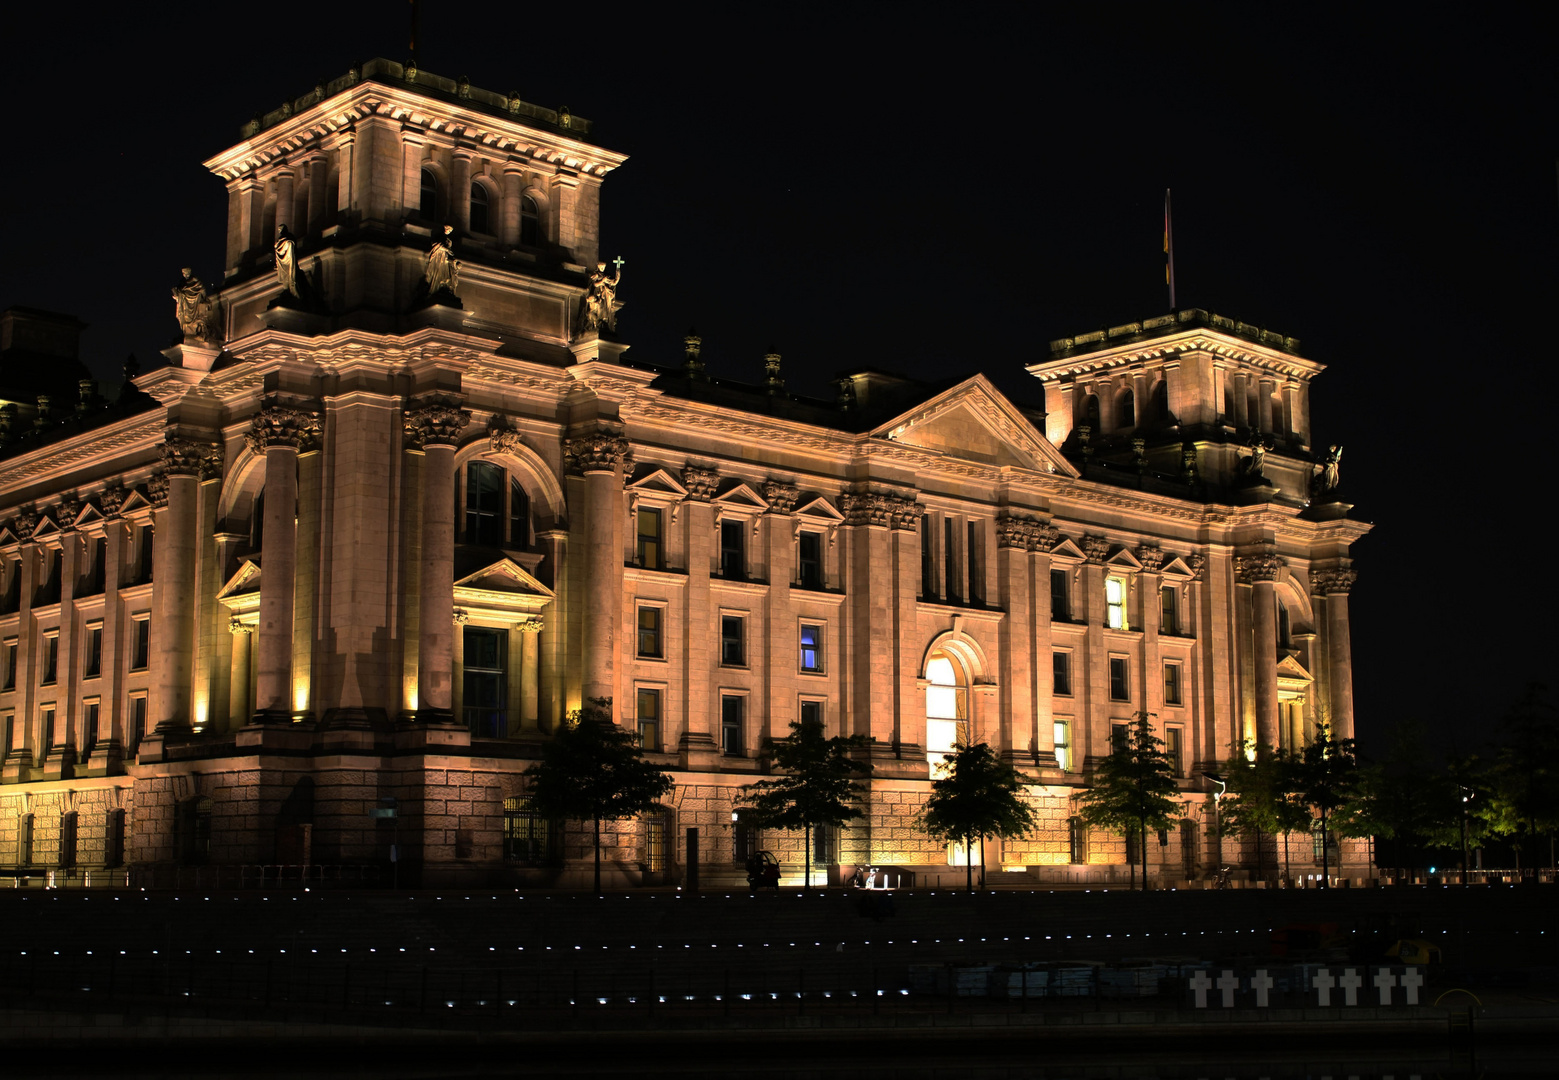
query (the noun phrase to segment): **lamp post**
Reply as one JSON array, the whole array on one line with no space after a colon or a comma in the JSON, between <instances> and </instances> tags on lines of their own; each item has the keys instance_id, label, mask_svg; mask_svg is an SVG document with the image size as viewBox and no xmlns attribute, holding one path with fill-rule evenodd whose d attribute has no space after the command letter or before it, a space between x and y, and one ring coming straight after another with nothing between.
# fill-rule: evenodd
<instances>
[{"instance_id":1,"label":"lamp post","mask_svg":"<svg viewBox=\"0 0 1559 1080\"><path fill-rule=\"evenodd\" d=\"M1465 786L1460 786L1462 807L1461 824L1462 858L1462 884L1466 887L1469 883L1469 853L1468 830L1468 804L1473 796L1472 791Z\"/></svg>"}]
</instances>

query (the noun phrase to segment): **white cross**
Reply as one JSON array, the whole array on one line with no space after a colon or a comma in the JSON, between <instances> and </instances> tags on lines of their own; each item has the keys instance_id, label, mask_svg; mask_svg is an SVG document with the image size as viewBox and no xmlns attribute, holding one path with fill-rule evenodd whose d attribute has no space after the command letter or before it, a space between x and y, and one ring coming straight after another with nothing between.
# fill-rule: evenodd
<instances>
[{"instance_id":1,"label":"white cross","mask_svg":"<svg viewBox=\"0 0 1559 1080\"><path fill-rule=\"evenodd\" d=\"M1357 1006L1357 991L1363 984L1363 980L1355 968L1344 969L1344 973L1338 981L1338 985L1345 991L1345 1006Z\"/></svg>"},{"instance_id":2,"label":"white cross","mask_svg":"<svg viewBox=\"0 0 1559 1080\"><path fill-rule=\"evenodd\" d=\"M1330 1006L1330 991L1337 984L1328 970L1323 968L1319 970L1313 979L1312 985L1318 992L1318 1004L1323 1007Z\"/></svg>"},{"instance_id":3,"label":"white cross","mask_svg":"<svg viewBox=\"0 0 1559 1080\"><path fill-rule=\"evenodd\" d=\"M1189 981L1189 988L1193 991L1195 1002L1195 1007L1201 1009L1207 1007L1207 991L1211 989L1213 985L1212 981L1208 978L1205 971L1197 971Z\"/></svg>"},{"instance_id":4,"label":"white cross","mask_svg":"<svg viewBox=\"0 0 1559 1080\"><path fill-rule=\"evenodd\" d=\"M1423 975L1417 968L1410 966L1405 968L1398 984L1404 989L1407 1004L1416 1006L1419 1002L1419 988L1424 985Z\"/></svg>"},{"instance_id":5,"label":"white cross","mask_svg":"<svg viewBox=\"0 0 1559 1080\"><path fill-rule=\"evenodd\" d=\"M1391 1003L1391 989L1397 984L1396 979L1391 972L1391 968L1379 968L1372 983L1378 988L1379 1004L1389 1006Z\"/></svg>"},{"instance_id":6,"label":"white cross","mask_svg":"<svg viewBox=\"0 0 1559 1080\"><path fill-rule=\"evenodd\" d=\"M1275 983L1265 969L1258 969L1251 980L1251 989L1255 991L1256 997L1256 1003L1258 1007L1269 1007L1269 992Z\"/></svg>"},{"instance_id":7,"label":"white cross","mask_svg":"<svg viewBox=\"0 0 1559 1080\"><path fill-rule=\"evenodd\" d=\"M1240 979L1230 970L1225 970L1215 984L1222 994L1222 1005L1226 1008L1233 1007L1235 992L1239 989Z\"/></svg>"},{"instance_id":8,"label":"white cross","mask_svg":"<svg viewBox=\"0 0 1559 1080\"><path fill-rule=\"evenodd\" d=\"M625 265L625 260L620 255L613 260L613 264L616 268L619 275L623 265Z\"/></svg>"}]
</instances>

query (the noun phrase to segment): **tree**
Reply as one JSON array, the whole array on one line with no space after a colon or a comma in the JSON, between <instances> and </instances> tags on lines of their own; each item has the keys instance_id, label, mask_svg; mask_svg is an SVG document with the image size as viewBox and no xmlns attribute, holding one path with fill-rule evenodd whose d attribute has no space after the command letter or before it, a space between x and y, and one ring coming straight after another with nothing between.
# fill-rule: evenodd
<instances>
[{"instance_id":1,"label":"tree","mask_svg":"<svg viewBox=\"0 0 1559 1080\"><path fill-rule=\"evenodd\" d=\"M959 746L950 754L945 755L945 774L932 782L932 792L920 816L920 824L930 835L943 841L961 843L968 854L977 839L982 845L986 836L1007 837L1021 835L1032 830L1036 822L1034 811L1020 796L1025 781L1015 768L1005 762L984 742ZM972 857L966 860L966 889L973 892Z\"/></svg>"},{"instance_id":2,"label":"tree","mask_svg":"<svg viewBox=\"0 0 1559 1080\"><path fill-rule=\"evenodd\" d=\"M565 725L543 749L542 761L526 771L534 810L548 817L594 822L594 887L597 894L601 892L601 823L631 818L650 811L675 785L664 769L643 759L637 737L612 723L611 698L595 698L570 715Z\"/></svg>"},{"instance_id":3,"label":"tree","mask_svg":"<svg viewBox=\"0 0 1559 1080\"><path fill-rule=\"evenodd\" d=\"M1349 739L1340 740L1333 738L1329 726L1319 723L1312 738L1305 745L1299 757L1296 775L1296 794L1318 815L1322 844L1323 872L1320 887L1329 888L1329 832L1331 815L1352 803L1357 793L1358 771L1355 740Z\"/></svg>"},{"instance_id":4,"label":"tree","mask_svg":"<svg viewBox=\"0 0 1559 1080\"><path fill-rule=\"evenodd\" d=\"M1535 843L1540 834L1549 833L1552 855L1552 835L1559 826L1559 751L1559 718L1546 696L1546 687L1534 683L1501 721L1503 740L1489 771L1489 797L1479 812L1496 834L1511 837L1519 871L1521 849Z\"/></svg>"},{"instance_id":5,"label":"tree","mask_svg":"<svg viewBox=\"0 0 1559 1080\"><path fill-rule=\"evenodd\" d=\"M1309 810L1295 795L1298 764L1292 754L1246 741L1223 765L1226 789L1221 810L1220 827L1225 835L1247 830L1255 835L1257 849L1257 875L1262 876L1261 837L1279 834L1284 836L1284 877L1289 878L1288 838L1292 831L1306 828L1311 820Z\"/></svg>"},{"instance_id":6,"label":"tree","mask_svg":"<svg viewBox=\"0 0 1559 1080\"><path fill-rule=\"evenodd\" d=\"M791 722L791 735L781 740L765 740L762 754L786 775L743 786L744 804L752 809L757 825L786 831L803 830L805 850L804 890L809 889L813 829L821 825L836 828L865 815L857 805L865 793L866 786L853 778L871 773L872 764L853 758L869 744L864 735L826 737L821 720Z\"/></svg>"},{"instance_id":7,"label":"tree","mask_svg":"<svg viewBox=\"0 0 1559 1080\"><path fill-rule=\"evenodd\" d=\"M1111 754L1100 761L1093 774L1091 786L1077 796L1082 820L1090 825L1134 834L1141 838L1143 889L1147 889L1147 849L1146 836L1148 829L1168 829L1181 815L1171 759L1162 750L1164 743L1153 734L1150 713L1138 712L1134 722L1125 727ZM1133 865L1133 888L1135 884L1135 869Z\"/></svg>"}]
</instances>

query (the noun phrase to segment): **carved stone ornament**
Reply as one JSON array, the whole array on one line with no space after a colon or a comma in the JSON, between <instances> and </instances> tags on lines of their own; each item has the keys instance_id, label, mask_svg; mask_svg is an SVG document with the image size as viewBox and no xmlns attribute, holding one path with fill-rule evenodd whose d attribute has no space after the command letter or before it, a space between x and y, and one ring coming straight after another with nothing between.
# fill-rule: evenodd
<instances>
[{"instance_id":1,"label":"carved stone ornament","mask_svg":"<svg viewBox=\"0 0 1559 1080\"><path fill-rule=\"evenodd\" d=\"M1240 583L1249 584L1275 581L1281 569L1286 565L1286 561L1271 551L1257 554L1237 557L1235 561L1236 578Z\"/></svg>"},{"instance_id":2,"label":"carved stone ornament","mask_svg":"<svg viewBox=\"0 0 1559 1080\"><path fill-rule=\"evenodd\" d=\"M764 498L770 503L770 512L781 514L788 514L792 512L799 497L800 491L796 485L783 482L770 480L765 482L762 489Z\"/></svg>"},{"instance_id":3,"label":"carved stone ornament","mask_svg":"<svg viewBox=\"0 0 1559 1080\"><path fill-rule=\"evenodd\" d=\"M186 341L196 340L219 345L221 338L221 321L218 301L188 266L181 269L181 282L172 289L176 319Z\"/></svg>"},{"instance_id":4,"label":"carved stone ornament","mask_svg":"<svg viewBox=\"0 0 1559 1080\"><path fill-rule=\"evenodd\" d=\"M263 455L270 446L291 447L300 451L316 449L319 443L321 428L320 413L310 411L274 406L269 406L252 415L250 431L245 435L249 446L256 454Z\"/></svg>"},{"instance_id":5,"label":"carved stone ornament","mask_svg":"<svg viewBox=\"0 0 1559 1080\"><path fill-rule=\"evenodd\" d=\"M887 527L891 524L892 508L886 495L869 494L845 494L840 496L839 507L847 525L854 526L866 525L871 526Z\"/></svg>"},{"instance_id":6,"label":"carved stone ornament","mask_svg":"<svg viewBox=\"0 0 1559 1080\"><path fill-rule=\"evenodd\" d=\"M1104 537L1088 535L1084 537L1080 546L1084 552L1087 562L1094 564L1104 564L1109 554L1112 545Z\"/></svg>"},{"instance_id":7,"label":"carved stone ornament","mask_svg":"<svg viewBox=\"0 0 1559 1080\"><path fill-rule=\"evenodd\" d=\"M235 616L230 618L229 626L228 628L230 633L235 635L242 634L250 635L256 632L256 626L244 622L239 618Z\"/></svg>"},{"instance_id":8,"label":"carved stone ornament","mask_svg":"<svg viewBox=\"0 0 1559 1080\"><path fill-rule=\"evenodd\" d=\"M1059 542L1061 537L1059 529L1051 523L1037 521L1031 526L1028 546L1031 551L1044 552L1050 552Z\"/></svg>"},{"instance_id":9,"label":"carved stone ornament","mask_svg":"<svg viewBox=\"0 0 1559 1080\"><path fill-rule=\"evenodd\" d=\"M12 530L19 539L25 540L30 537L37 527L39 522L39 515L33 508L18 512L12 522Z\"/></svg>"},{"instance_id":10,"label":"carved stone ornament","mask_svg":"<svg viewBox=\"0 0 1559 1080\"><path fill-rule=\"evenodd\" d=\"M1206 565L1206 557L1198 553L1192 553L1183 560L1185 564L1191 573L1193 580L1200 580Z\"/></svg>"},{"instance_id":11,"label":"carved stone ornament","mask_svg":"<svg viewBox=\"0 0 1559 1080\"><path fill-rule=\"evenodd\" d=\"M441 403L426 405L410 410L405 414L403 427L408 447L421 449L430 444L454 446L458 444L460 435L471 419L471 413L452 404Z\"/></svg>"},{"instance_id":12,"label":"carved stone ornament","mask_svg":"<svg viewBox=\"0 0 1559 1080\"><path fill-rule=\"evenodd\" d=\"M505 453L518 456L525 449L525 445L519 432L509 429L495 429L489 431L490 451L494 453Z\"/></svg>"},{"instance_id":13,"label":"carved stone ornament","mask_svg":"<svg viewBox=\"0 0 1559 1080\"><path fill-rule=\"evenodd\" d=\"M62 529L71 528L82 510L82 503L78 498L71 496L62 500L55 511L55 519Z\"/></svg>"},{"instance_id":14,"label":"carved stone ornament","mask_svg":"<svg viewBox=\"0 0 1559 1080\"><path fill-rule=\"evenodd\" d=\"M1312 593L1320 595L1348 595L1356 579L1356 571L1349 568L1333 568L1331 569L1312 569L1311 576Z\"/></svg>"},{"instance_id":15,"label":"carved stone ornament","mask_svg":"<svg viewBox=\"0 0 1559 1080\"><path fill-rule=\"evenodd\" d=\"M155 472L147 481L146 488L148 500L156 510L167 508L169 495L169 483L167 475L161 472Z\"/></svg>"},{"instance_id":16,"label":"carved stone ornament","mask_svg":"<svg viewBox=\"0 0 1559 1080\"><path fill-rule=\"evenodd\" d=\"M1144 571L1156 573L1160 570L1165 559L1165 555L1161 548L1156 545L1140 545L1135 552L1135 556L1142 565Z\"/></svg>"},{"instance_id":17,"label":"carved stone ornament","mask_svg":"<svg viewBox=\"0 0 1559 1080\"><path fill-rule=\"evenodd\" d=\"M458 625L464 625L468 623L470 617L469 612L463 609L454 609L452 616L454 623Z\"/></svg>"},{"instance_id":18,"label":"carved stone ornament","mask_svg":"<svg viewBox=\"0 0 1559 1080\"><path fill-rule=\"evenodd\" d=\"M1034 521L1028 518L1004 513L998 516L996 523L996 535L999 548L1012 548L1027 549Z\"/></svg>"},{"instance_id":19,"label":"carved stone ornament","mask_svg":"<svg viewBox=\"0 0 1559 1080\"><path fill-rule=\"evenodd\" d=\"M522 633L540 633L544 628L545 624L543 618L536 616L528 616L517 620L514 624L514 629Z\"/></svg>"},{"instance_id":20,"label":"carved stone ornament","mask_svg":"<svg viewBox=\"0 0 1559 1080\"><path fill-rule=\"evenodd\" d=\"M899 531L917 531L924 512L914 497L902 496L890 496L892 504L891 511L892 528Z\"/></svg>"},{"instance_id":21,"label":"carved stone ornament","mask_svg":"<svg viewBox=\"0 0 1559 1080\"><path fill-rule=\"evenodd\" d=\"M687 492L687 498L692 501L709 502L714 496L720 475L713 469L689 465L684 467L681 472L681 481Z\"/></svg>"},{"instance_id":22,"label":"carved stone ornament","mask_svg":"<svg viewBox=\"0 0 1559 1080\"><path fill-rule=\"evenodd\" d=\"M102 514L107 518L118 517L127 495L126 490L121 486L116 485L104 489L97 497L96 502Z\"/></svg>"},{"instance_id":23,"label":"carved stone ornament","mask_svg":"<svg viewBox=\"0 0 1559 1080\"><path fill-rule=\"evenodd\" d=\"M202 480L220 479L224 458L222 443L196 440L169 434L162 445L162 473L166 476L195 476Z\"/></svg>"},{"instance_id":24,"label":"carved stone ornament","mask_svg":"<svg viewBox=\"0 0 1559 1080\"><path fill-rule=\"evenodd\" d=\"M582 474L611 471L620 467L627 467L633 461L628 441L623 435L606 432L596 432L586 435L568 439L565 444L565 465L571 473Z\"/></svg>"}]
</instances>

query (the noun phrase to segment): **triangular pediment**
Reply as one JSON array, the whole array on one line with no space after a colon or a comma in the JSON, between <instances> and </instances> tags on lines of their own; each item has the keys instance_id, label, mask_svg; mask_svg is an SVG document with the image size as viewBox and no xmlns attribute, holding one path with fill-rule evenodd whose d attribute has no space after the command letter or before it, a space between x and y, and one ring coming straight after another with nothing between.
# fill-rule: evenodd
<instances>
[{"instance_id":1,"label":"triangular pediment","mask_svg":"<svg viewBox=\"0 0 1559 1080\"><path fill-rule=\"evenodd\" d=\"M550 599L554 596L553 592L512 559L504 557L454 581L455 588L539 596Z\"/></svg>"},{"instance_id":2,"label":"triangular pediment","mask_svg":"<svg viewBox=\"0 0 1559 1080\"><path fill-rule=\"evenodd\" d=\"M257 557L249 557L244 559L239 568L219 591L217 595L220 599L259 591L261 571Z\"/></svg>"},{"instance_id":3,"label":"triangular pediment","mask_svg":"<svg viewBox=\"0 0 1559 1080\"><path fill-rule=\"evenodd\" d=\"M1312 675L1292 656L1286 656L1277 664L1277 674L1280 679L1289 679L1305 681L1312 681Z\"/></svg>"},{"instance_id":4,"label":"triangular pediment","mask_svg":"<svg viewBox=\"0 0 1559 1080\"><path fill-rule=\"evenodd\" d=\"M1050 554L1054 557L1083 561L1087 558L1084 553L1070 538L1062 537L1058 543L1051 549Z\"/></svg>"},{"instance_id":5,"label":"triangular pediment","mask_svg":"<svg viewBox=\"0 0 1559 1080\"><path fill-rule=\"evenodd\" d=\"M38 539L56 535L61 531L59 526L50 513L41 514L38 523L32 532L30 539Z\"/></svg>"},{"instance_id":6,"label":"triangular pediment","mask_svg":"<svg viewBox=\"0 0 1559 1080\"><path fill-rule=\"evenodd\" d=\"M1112 568L1129 571L1142 571L1142 564L1129 549L1123 547L1106 559L1106 565Z\"/></svg>"},{"instance_id":7,"label":"triangular pediment","mask_svg":"<svg viewBox=\"0 0 1559 1080\"><path fill-rule=\"evenodd\" d=\"M17 542L19 539L9 526L0 526L0 545L4 545Z\"/></svg>"},{"instance_id":8,"label":"triangular pediment","mask_svg":"<svg viewBox=\"0 0 1559 1080\"><path fill-rule=\"evenodd\" d=\"M984 375L975 375L869 432L870 436L992 466L1076 476L1078 471Z\"/></svg>"},{"instance_id":9,"label":"triangular pediment","mask_svg":"<svg viewBox=\"0 0 1559 1080\"><path fill-rule=\"evenodd\" d=\"M796 516L825 521L831 524L841 524L844 520L843 515L825 498L821 496L813 496L795 510Z\"/></svg>"},{"instance_id":10,"label":"triangular pediment","mask_svg":"<svg viewBox=\"0 0 1559 1080\"><path fill-rule=\"evenodd\" d=\"M738 482L714 498L712 502L723 508L763 511L768 510L769 502L746 482Z\"/></svg>"},{"instance_id":11,"label":"triangular pediment","mask_svg":"<svg viewBox=\"0 0 1559 1080\"><path fill-rule=\"evenodd\" d=\"M662 467L650 467L644 474L625 486L627 491L641 494L652 493L672 496L679 499L686 497L687 489L670 473Z\"/></svg>"},{"instance_id":12,"label":"triangular pediment","mask_svg":"<svg viewBox=\"0 0 1559 1080\"><path fill-rule=\"evenodd\" d=\"M134 511L145 509L155 509L150 500L138 489L132 489L125 497L119 512L122 517Z\"/></svg>"},{"instance_id":13,"label":"triangular pediment","mask_svg":"<svg viewBox=\"0 0 1559 1080\"><path fill-rule=\"evenodd\" d=\"M1183 558L1178 556L1172 558L1163 566L1161 573L1168 577L1174 577L1193 578L1195 575Z\"/></svg>"},{"instance_id":14,"label":"triangular pediment","mask_svg":"<svg viewBox=\"0 0 1559 1080\"><path fill-rule=\"evenodd\" d=\"M100 521L104 520L104 516L92 504L85 504L72 523L74 527L79 528Z\"/></svg>"}]
</instances>

